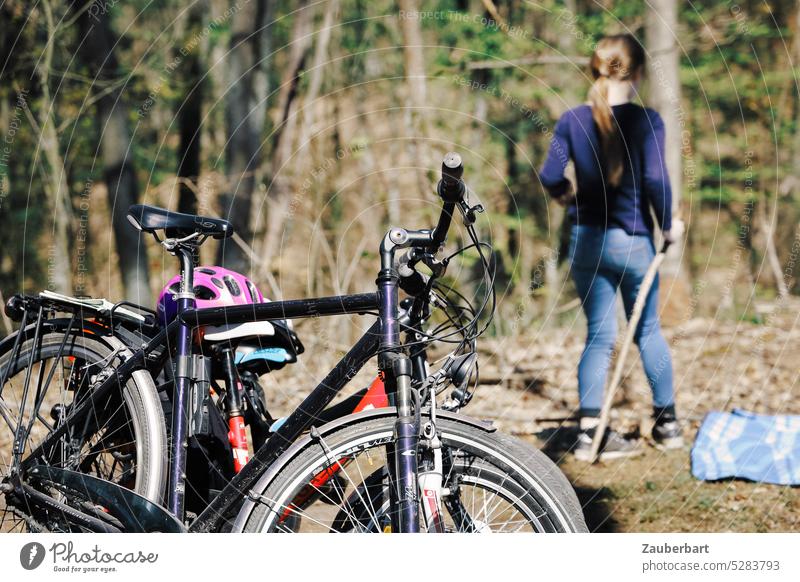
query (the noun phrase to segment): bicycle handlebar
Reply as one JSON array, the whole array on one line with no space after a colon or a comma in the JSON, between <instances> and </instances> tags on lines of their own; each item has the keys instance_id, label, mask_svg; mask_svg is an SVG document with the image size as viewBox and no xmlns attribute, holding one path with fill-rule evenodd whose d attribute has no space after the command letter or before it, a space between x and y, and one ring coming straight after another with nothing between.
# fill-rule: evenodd
<instances>
[{"instance_id":1,"label":"bicycle handlebar","mask_svg":"<svg viewBox=\"0 0 800 582\"><path fill-rule=\"evenodd\" d=\"M462 200L466 191L465 185L462 179L464 170L461 156L454 152L449 152L444 157L441 169L441 178L437 185L437 192L444 202L436 227L429 235L423 246L436 251L445 241L450 227L456 204ZM418 246L411 246L398 260L398 270L400 277L400 286L408 295L416 296L425 291L430 278L418 272L414 267L417 261L424 259L425 255L420 256L417 252Z\"/></svg>"},{"instance_id":2,"label":"bicycle handlebar","mask_svg":"<svg viewBox=\"0 0 800 582\"><path fill-rule=\"evenodd\" d=\"M437 186L437 192L444 203L437 225L431 236L431 243L434 248L438 248L446 238L456 204L463 199L466 189L462 178L464 170L461 156L454 152L450 152L445 155L442 163L441 172L442 176Z\"/></svg>"},{"instance_id":3,"label":"bicycle handlebar","mask_svg":"<svg viewBox=\"0 0 800 582\"><path fill-rule=\"evenodd\" d=\"M460 155L454 152L450 152L445 155L443 160L441 169L442 177L437 186L437 191L439 195L445 203L457 203L463 198L465 191L465 186L462 178L464 170L462 160Z\"/></svg>"}]
</instances>

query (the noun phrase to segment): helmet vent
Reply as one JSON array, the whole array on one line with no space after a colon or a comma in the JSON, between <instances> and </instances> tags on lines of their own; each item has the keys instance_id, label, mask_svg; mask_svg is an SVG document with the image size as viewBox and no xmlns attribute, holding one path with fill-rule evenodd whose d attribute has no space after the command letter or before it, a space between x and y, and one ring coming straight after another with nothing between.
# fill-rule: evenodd
<instances>
[{"instance_id":1,"label":"helmet vent","mask_svg":"<svg viewBox=\"0 0 800 582\"><path fill-rule=\"evenodd\" d=\"M257 291L253 283L248 279L247 278L246 283L248 290L251 299L254 303L259 302L258 295Z\"/></svg>"},{"instance_id":2,"label":"helmet vent","mask_svg":"<svg viewBox=\"0 0 800 582\"><path fill-rule=\"evenodd\" d=\"M232 296L236 297L240 295L242 291L237 283L234 278L227 274L223 279L226 285Z\"/></svg>"},{"instance_id":3,"label":"helmet vent","mask_svg":"<svg viewBox=\"0 0 800 582\"><path fill-rule=\"evenodd\" d=\"M194 287L193 291L197 299L204 300L211 300L215 299L216 295L214 291L210 288L203 285L199 285Z\"/></svg>"}]
</instances>

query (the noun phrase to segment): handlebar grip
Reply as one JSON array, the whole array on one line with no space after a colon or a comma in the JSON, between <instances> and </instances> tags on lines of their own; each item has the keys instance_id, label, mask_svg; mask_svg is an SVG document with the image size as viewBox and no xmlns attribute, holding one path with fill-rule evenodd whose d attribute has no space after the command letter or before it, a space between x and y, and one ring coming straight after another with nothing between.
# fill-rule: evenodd
<instances>
[{"instance_id":1,"label":"handlebar grip","mask_svg":"<svg viewBox=\"0 0 800 582\"><path fill-rule=\"evenodd\" d=\"M461 157L458 153L450 152L445 155L442 164L442 177L437 186L437 192L444 202L454 203L458 202L463 198L465 191L465 186L462 178L464 170Z\"/></svg>"}]
</instances>

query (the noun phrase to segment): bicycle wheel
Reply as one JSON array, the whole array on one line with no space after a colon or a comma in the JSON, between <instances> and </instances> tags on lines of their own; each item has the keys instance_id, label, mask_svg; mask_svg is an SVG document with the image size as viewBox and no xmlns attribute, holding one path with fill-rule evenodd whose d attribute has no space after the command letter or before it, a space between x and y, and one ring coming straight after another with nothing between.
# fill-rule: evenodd
<instances>
[{"instance_id":1,"label":"bicycle wheel","mask_svg":"<svg viewBox=\"0 0 800 582\"><path fill-rule=\"evenodd\" d=\"M248 513L242 530L249 532L383 532L391 530L390 483L387 467L387 449L393 441L394 417L385 415L375 418L352 417L341 428L307 439L269 480L253 490L257 501L242 509ZM445 455L451 459L445 468L444 485L449 494L443 498L445 530L455 532L587 532L580 506L572 487L554 463L539 451L516 439L487 431L451 417L437 420Z\"/></svg>"},{"instance_id":2,"label":"bicycle wheel","mask_svg":"<svg viewBox=\"0 0 800 582\"><path fill-rule=\"evenodd\" d=\"M38 445L90 391L92 383L106 366L115 366L132 354L117 338L90 334L79 330L66 336L60 331L44 332L36 346L30 330L23 330L27 337L15 352L10 344L0 356L0 379L7 378L0 388L0 481L7 481L13 468L13 440L18 423L22 422L28 435L22 458ZM96 406L85 422L79 424L62 439L43 463L99 477L130 489L156 503L161 502L166 480L166 434L164 418L154 383L146 371L137 371L125 384L113 389L107 400ZM51 513L32 516L26 507L11 507L0 497L0 531L39 529L60 531L71 529L67 520ZM40 486L43 492L69 505L69 496L51 486ZM29 387L25 404L23 398L26 377Z\"/></svg>"}]
</instances>

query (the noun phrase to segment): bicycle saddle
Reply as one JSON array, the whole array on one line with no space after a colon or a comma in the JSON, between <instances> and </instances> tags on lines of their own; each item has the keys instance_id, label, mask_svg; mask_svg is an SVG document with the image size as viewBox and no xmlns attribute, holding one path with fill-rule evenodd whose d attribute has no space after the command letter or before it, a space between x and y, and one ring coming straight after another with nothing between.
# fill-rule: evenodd
<instances>
[{"instance_id":1,"label":"bicycle saddle","mask_svg":"<svg viewBox=\"0 0 800 582\"><path fill-rule=\"evenodd\" d=\"M234 229L231 223L225 220L175 212L162 208L146 205L134 205L129 208L127 218L138 231L153 233L158 230L164 230L167 237L181 238L196 233L210 236L216 239L228 238L233 235Z\"/></svg>"}]
</instances>

